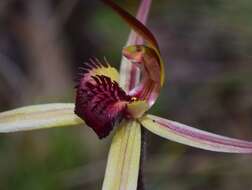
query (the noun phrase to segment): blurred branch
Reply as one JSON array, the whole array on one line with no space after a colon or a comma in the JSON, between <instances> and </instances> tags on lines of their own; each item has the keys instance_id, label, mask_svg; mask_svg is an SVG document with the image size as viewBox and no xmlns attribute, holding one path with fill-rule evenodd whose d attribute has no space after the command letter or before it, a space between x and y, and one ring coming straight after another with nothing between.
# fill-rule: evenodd
<instances>
[{"instance_id":1,"label":"blurred branch","mask_svg":"<svg viewBox=\"0 0 252 190\"><path fill-rule=\"evenodd\" d=\"M8 12L8 8L7 8L9 4L13 2L15 0L1 0L0 3L0 18L4 18L5 16Z\"/></svg>"},{"instance_id":2,"label":"blurred branch","mask_svg":"<svg viewBox=\"0 0 252 190\"><path fill-rule=\"evenodd\" d=\"M0 52L0 77L2 77L7 84L12 90L13 92L18 91L18 92L22 92L23 88L24 85L25 87L28 83L27 79L24 74L12 60L8 57Z\"/></svg>"},{"instance_id":3,"label":"blurred branch","mask_svg":"<svg viewBox=\"0 0 252 190\"><path fill-rule=\"evenodd\" d=\"M4 96L9 98L13 104L19 104L19 103L22 99L25 93L25 89L28 85L28 80L25 75L19 68L15 62L5 55L0 52L0 76L6 84L8 90L7 91L5 87L4 90L1 90L1 93L4 93ZM10 95L11 93L11 97Z\"/></svg>"},{"instance_id":4,"label":"blurred branch","mask_svg":"<svg viewBox=\"0 0 252 190\"><path fill-rule=\"evenodd\" d=\"M78 0L70 0L72 1L66 0L62 0L62 1L58 6L56 9L55 13L53 17L53 19L56 19L59 25L62 26L67 22L72 13L73 13L74 9L78 3L80 1Z\"/></svg>"},{"instance_id":5,"label":"blurred branch","mask_svg":"<svg viewBox=\"0 0 252 190\"><path fill-rule=\"evenodd\" d=\"M14 26L16 30L19 40L26 51L28 60L27 63L31 78L30 83L30 89L31 93L38 97L62 97L62 94L67 94L67 89L72 86L72 82L70 68L70 61L66 46L65 47L62 29L56 19L50 19L52 12L49 1L31 0L26 3L28 16L24 18L15 18Z\"/></svg>"}]
</instances>

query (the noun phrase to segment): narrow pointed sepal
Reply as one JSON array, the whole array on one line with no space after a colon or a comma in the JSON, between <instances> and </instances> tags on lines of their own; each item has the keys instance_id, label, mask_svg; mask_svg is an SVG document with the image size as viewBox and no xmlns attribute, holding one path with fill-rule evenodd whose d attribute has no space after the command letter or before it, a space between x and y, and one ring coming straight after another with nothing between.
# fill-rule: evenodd
<instances>
[{"instance_id":1,"label":"narrow pointed sepal","mask_svg":"<svg viewBox=\"0 0 252 190\"><path fill-rule=\"evenodd\" d=\"M156 116L150 115L141 118L141 124L147 129L157 135L170 140L187 145L198 148L217 152L234 153L252 153L252 142L231 138L204 131L195 128L173 121L165 119Z\"/></svg>"},{"instance_id":2,"label":"narrow pointed sepal","mask_svg":"<svg viewBox=\"0 0 252 190\"><path fill-rule=\"evenodd\" d=\"M0 133L4 133L20 131L24 131L40 129L55 127L60 127L78 125L85 122L74 114L74 104L70 103L53 103L51 104L45 104L28 106L0 113Z\"/></svg>"},{"instance_id":3,"label":"narrow pointed sepal","mask_svg":"<svg viewBox=\"0 0 252 190\"><path fill-rule=\"evenodd\" d=\"M109 153L105 176L103 184L102 190L136 190L137 186L139 170L140 160L141 138L140 124L136 121L132 120L123 120L117 130L113 138Z\"/></svg>"}]
</instances>

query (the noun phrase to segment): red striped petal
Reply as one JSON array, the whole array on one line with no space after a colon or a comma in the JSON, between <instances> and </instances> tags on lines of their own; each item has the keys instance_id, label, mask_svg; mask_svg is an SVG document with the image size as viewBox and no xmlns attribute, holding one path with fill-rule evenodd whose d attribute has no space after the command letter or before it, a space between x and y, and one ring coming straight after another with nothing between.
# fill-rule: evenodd
<instances>
[{"instance_id":1,"label":"red striped petal","mask_svg":"<svg viewBox=\"0 0 252 190\"><path fill-rule=\"evenodd\" d=\"M151 115L148 115L140 119L142 124L142 125L152 132L160 136L173 141L194 147L207 150L219 152L234 153L252 153L252 142L223 136L212 133L194 128L181 123L169 120L159 117Z\"/></svg>"}]
</instances>

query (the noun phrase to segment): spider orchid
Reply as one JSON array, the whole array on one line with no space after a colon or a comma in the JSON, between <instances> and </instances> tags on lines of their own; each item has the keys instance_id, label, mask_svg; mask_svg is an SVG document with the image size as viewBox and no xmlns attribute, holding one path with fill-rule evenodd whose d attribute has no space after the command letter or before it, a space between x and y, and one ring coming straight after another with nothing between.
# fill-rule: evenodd
<instances>
[{"instance_id":1,"label":"spider orchid","mask_svg":"<svg viewBox=\"0 0 252 190\"><path fill-rule=\"evenodd\" d=\"M0 113L0 132L4 133L9 132L30 130L53 127L70 126L84 124L92 128L99 138L105 138L114 128L115 132L112 140L103 186L103 190L137 190L141 152L141 126L159 136L183 144L198 148L217 152L236 153L252 153L252 142L245 141L218 135L200 130L183 124L146 113L157 99L164 82L164 67L159 47L154 35L146 28L145 24L151 3L151 0L142 0L137 16L137 19L121 8L110 0L101 0L113 9L133 29L126 46L122 51L123 56L120 75L115 68L111 67L106 58L102 61L95 58L91 59L83 65L83 71L76 87L76 101L75 105L70 103L49 104L28 106Z\"/></svg>"}]
</instances>

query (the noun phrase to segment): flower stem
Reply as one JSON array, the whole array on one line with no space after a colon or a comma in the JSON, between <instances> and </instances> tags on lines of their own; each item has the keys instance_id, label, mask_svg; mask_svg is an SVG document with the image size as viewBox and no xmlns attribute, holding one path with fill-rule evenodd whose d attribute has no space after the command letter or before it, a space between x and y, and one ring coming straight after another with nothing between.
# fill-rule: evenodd
<instances>
[{"instance_id":1,"label":"flower stem","mask_svg":"<svg viewBox=\"0 0 252 190\"><path fill-rule=\"evenodd\" d=\"M144 180L144 174L143 169L144 169L143 165L146 157L146 141L147 135L146 137L147 130L143 127L141 127L141 146L140 161L139 172L138 181L137 190L143 190L145 189Z\"/></svg>"}]
</instances>

